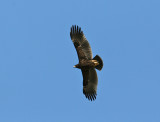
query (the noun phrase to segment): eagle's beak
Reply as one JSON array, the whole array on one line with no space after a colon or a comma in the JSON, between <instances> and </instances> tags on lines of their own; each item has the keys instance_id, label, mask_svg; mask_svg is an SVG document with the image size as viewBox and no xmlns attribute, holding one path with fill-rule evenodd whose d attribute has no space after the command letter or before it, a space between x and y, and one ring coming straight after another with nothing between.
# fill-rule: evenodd
<instances>
[{"instance_id":1,"label":"eagle's beak","mask_svg":"<svg viewBox=\"0 0 160 122\"><path fill-rule=\"evenodd\" d=\"M75 68L76 68L76 66L72 66Z\"/></svg>"}]
</instances>

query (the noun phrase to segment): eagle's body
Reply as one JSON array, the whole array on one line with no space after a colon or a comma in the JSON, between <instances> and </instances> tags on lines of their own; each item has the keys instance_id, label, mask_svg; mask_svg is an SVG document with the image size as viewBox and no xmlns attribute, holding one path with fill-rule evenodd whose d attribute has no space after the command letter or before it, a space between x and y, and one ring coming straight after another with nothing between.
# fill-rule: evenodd
<instances>
[{"instance_id":1,"label":"eagle's body","mask_svg":"<svg viewBox=\"0 0 160 122\"><path fill-rule=\"evenodd\" d=\"M97 91L98 78L97 75L95 68L99 70L101 70L103 66L103 62L101 58L97 55L93 58L91 48L88 42L80 28L77 26L72 26L71 29L70 35L76 49L78 56L79 60L79 64L78 64L73 67L81 69L83 77L83 92L88 99L91 100L91 101L96 99Z\"/></svg>"},{"instance_id":2,"label":"eagle's body","mask_svg":"<svg viewBox=\"0 0 160 122\"><path fill-rule=\"evenodd\" d=\"M75 65L75 68L80 68L78 69L85 68L93 68L97 65L100 64L95 60L88 60L82 59L84 60L79 61L79 64Z\"/></svg>"}]
</instances>

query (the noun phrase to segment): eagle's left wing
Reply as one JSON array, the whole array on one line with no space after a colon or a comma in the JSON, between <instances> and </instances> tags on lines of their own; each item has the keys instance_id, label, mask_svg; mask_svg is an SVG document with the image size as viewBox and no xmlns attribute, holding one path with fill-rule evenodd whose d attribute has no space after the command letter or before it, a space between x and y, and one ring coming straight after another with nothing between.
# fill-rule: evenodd
<instances>
[{"instance_id":1,"label":"eagle's left wing","mask_svg":"<svg viewBox=\"0 0 160 122\"><path fill-rule=\"evenodd\" d=\"M91 69L81 69L83 77L83 92L86 97L87 98L92 101L93 100L97 99L96 98L97 92L98 79L96 71L94 68L89 68Z\"/></svg>"}]
</instances>

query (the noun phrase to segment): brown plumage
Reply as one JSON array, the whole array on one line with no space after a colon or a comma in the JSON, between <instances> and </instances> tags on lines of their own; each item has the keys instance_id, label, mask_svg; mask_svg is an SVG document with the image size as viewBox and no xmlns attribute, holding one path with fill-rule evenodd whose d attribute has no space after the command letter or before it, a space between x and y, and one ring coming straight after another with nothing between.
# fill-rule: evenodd
<instances>
[{"instance_id":1,"label":"brown plumage","mask_svg":"<svg viewBox=\"0 0 160 122\"><path fill-rule=\"evenodd\" d=\"M93 58L92 55L92 51L90 46L89 43L85 37L83 33L83 31L81 31L81 28L75 25L76 26L72 26L71 29L70 36L73 43L76 49L78 56L79 60L79 64L78 64L73 67L81 69L83 77L83 92L86 97L87 98L91 101L96 99L97 91L98 79L97 74L95 68L99 70L101 70L103 66L103 62L101 58L97 55Z\"/></svg>"}]
</instances>

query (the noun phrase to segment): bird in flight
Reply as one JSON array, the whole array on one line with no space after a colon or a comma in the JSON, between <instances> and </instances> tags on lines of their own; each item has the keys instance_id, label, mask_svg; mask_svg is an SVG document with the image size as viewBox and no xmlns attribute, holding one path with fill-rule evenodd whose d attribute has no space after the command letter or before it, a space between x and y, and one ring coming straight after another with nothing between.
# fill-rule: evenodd
<instances>
[{"instance_id":1,"label":"bird in flight","mask_svg":"<svg viewBox=\"0 0 160 122\"><path fill-rule=\"evenodd\" d=\"M103 62L101 58L97 54L93 59L92 55L92 51L90 45L85 36L81 30L82 29L78 26L74 25L71 27L70 36L72 41L74 45L78 55L79 61L79 63L73 67L81 69L83 77L83 93L86 97L87 98L92 101L93 100L95 100L97 95L97 91L98 79L97 74L95 69L101 70L103 67Z\"/></svg>"}]
</instances>

